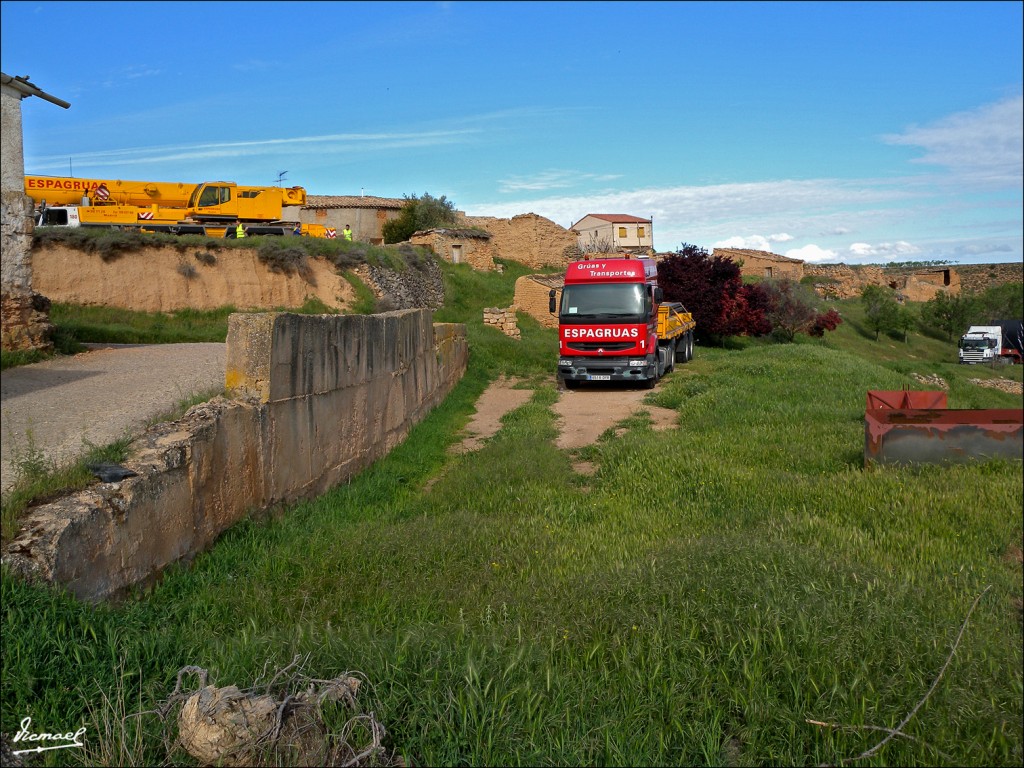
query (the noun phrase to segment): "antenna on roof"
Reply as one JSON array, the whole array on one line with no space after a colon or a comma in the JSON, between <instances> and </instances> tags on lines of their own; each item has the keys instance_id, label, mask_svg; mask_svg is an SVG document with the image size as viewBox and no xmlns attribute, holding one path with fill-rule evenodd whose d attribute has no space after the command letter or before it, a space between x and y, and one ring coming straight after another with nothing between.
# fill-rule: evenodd
<instances>
[{"instance_id":1,"label":"antenna on roof","mask_svg":"<svg viewBox=\"0 0 1024 768\"><path fill-rule=\"evenodd\" d=\"M288 172L289 171L279 171L277 175L277 185L280 186L285 176Z\"/></svg>"}]
</instances>

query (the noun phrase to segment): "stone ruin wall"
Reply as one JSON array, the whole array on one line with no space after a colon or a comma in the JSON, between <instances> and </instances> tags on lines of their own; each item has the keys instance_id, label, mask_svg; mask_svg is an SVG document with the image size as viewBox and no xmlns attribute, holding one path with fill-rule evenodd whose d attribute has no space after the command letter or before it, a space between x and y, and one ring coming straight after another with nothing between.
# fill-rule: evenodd
<instances>
[{"instance_id":1,"label":"stone ruin wall","mask_svg":"<svg viewBox=\"0 0 1024 768\"><path fill-rule=\"evenodd\" d=\"M2 182L0 186L0 307L0 346L6 351L40 350L49 352L53 347L51 338L54 329L49 319L50 300L33 290L31 248L33 227L31 198L24 194L24 172L20 94L5 84L0 97L0 141L2 145Z\"/></svg>"},{"instance_id":2,"label":"stone ruin wall","mask_svg":"<svg viewBox=\"0 0 1024 768\"><path fill-rule=\"evenodd\" d=\"M1024 263L1003 263L999 264L963 265L955 266L960 278L961 290L966 294L982 293L991 286L1009 283L1019 283L1024 282Z\"/></svg>"},{"instance_id":3,"label":"stone ruin wall","mask_svg":"<svg viewBox=\"0 0 1024 768\"><path fill-rule=\"evenodd\" d=\"M875 265L851 265L839 264L805 265L804 270L806 275L824 278L814 286L823 295L844 299L857 297L861 289L868 285L895 285L897 291L911 301L922 302L930 300L942 290L951 295L982 293L990 287L1015 282L1024 282L1024 265L1017 263L998 264L954 265L919 268L886 268ZM945 273L948 269L949 283L945 284Z\"/></svg>"},{"instance_id":4,"label":"stone ruin wall","mask_svg":"<svg viewBox=\"0 0 1024 768\"><path fill-rule=\"evenodd\" d=\"M805 264L804 275L821 279L813 284L818 292L827 298L847 299L857 297L863 288L869 285L890 286L906 299L917 302L928 301L941 291L956 296L961 291L958 272L953 267L922 269L889 269L874 265L861 265L829 264L817 265ZM947 270L949 275L949 283L945 284Z\"/></svg>"},{"instance_id":5,"label":"stone ruin wall","mask_svg":"<svg viewBox=\"0 0 1024 768\"><path fill-rule=\"evenodd\" d=\"M558 324L557 316L549 312L549 293L553 288L556 292L556 307L560 300L561 290L565 279L560 275L525 275L517 279L515 286L513 303L512 307L536 319L541 326L549 328L557 328Z\"/></svg>"},{"instance_id":6,"label":"stone ruin wall","mask_svg":"<svg viewBox=\"0 0 1024 768\"><path fill-rule=\"evenodd\" d=\"M449 262L455 262L452 245L461 245L462 251L459 257L459 263L465 263L478 270L487 271L494 271L496 267L494 259L496 249L490 238L473 235L461 237L457 231L431 230L414 234L409 241L412 245L426 247L439 257Z\"/></svg>"},{"instance_id":7,"label":"stone ruin wall","mask_svg":"<svg viewBox=\"0 0 1024 768\"><path fill-rule=\"evenodd\" d=\"M480 216L462 216L465 226L482 229L490 233L494 257L519 262L533 269L540 269L553 266L562 267L567 263L566 250L577 245L577 238L568 230L543 217L533 213L526 213L508 219Z\"/></svg>"},{"instance_id":8,"label":"stone ruin wall","mask_svg":"<svg viewBox=\"0 0 1024 768\"><path fill-rule=\"evenodd\" d=\"M33 290L31 248L33 225L31 217L32 200L23 194L5 191L2 195L2 232L0 240L3 255L2 264L2 287L0 291L0 343L4 351L53 350L52 337L54 328L49 318L51 302L48 297Z\"/></svg>"}]
</instances>

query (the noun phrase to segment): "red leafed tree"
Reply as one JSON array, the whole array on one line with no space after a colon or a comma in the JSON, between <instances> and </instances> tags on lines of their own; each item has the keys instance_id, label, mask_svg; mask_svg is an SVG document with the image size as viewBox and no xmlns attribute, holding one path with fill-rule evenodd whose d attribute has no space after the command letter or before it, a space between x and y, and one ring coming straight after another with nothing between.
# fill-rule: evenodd
<instances>
[{"instance_id":1,"label":"red leafed tree","mask_svg":"<svg viewBox=\"0 0 1024 768\"><path fill-rule=\"evenodd\" d=\"M658 281L666 300L680 302L692 313L697 324L696 333L700 338L716 341L730 335L761 335L772 331L765 313L767 297L755 286L743 284L739 265L727 258L710 255L702 248L684 243L678 252L665 258L658 266Z\"/></svg>"},{"instance_id":2,"label":"red leafed tree","mask_svg":"<svg viewBox=\"0 0 1024 768\"><path fill-rule=\"evenodd\" d=\"M818 316L808 332L809 335L815 337L823 337L826 331L833 331L842 323L842 319L838 312L834 309L830 309L825 313Z\"/></svg>"}]
</instances>

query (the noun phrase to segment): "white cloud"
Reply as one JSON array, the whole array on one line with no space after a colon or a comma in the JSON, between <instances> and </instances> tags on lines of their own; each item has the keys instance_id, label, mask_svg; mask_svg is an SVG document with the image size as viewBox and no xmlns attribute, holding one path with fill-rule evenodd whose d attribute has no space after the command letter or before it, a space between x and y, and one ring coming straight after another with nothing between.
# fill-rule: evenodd
<instances>
[{"instance_id":1,"label":"white cloud","mask_svg":"<svg viewBox=\"0 0 1024 768\"><path fill-rule=\"evenodd\" d=\"M903 241L883 242L876 245L860 242L853 243L847 248L853 257L891 260L920 253L920 249L909 242Z\"/></svg>"},{"instance_id":2,"label":"white cloud","mask_svg":"<svg viewBox=\"0 0 1024 768\"><path fill-rule=\"evenodd\" d=\"M998 244L969 243L957 245L953 248L953 253L957 256L978 256L990 254L1012 253L1013 249L1010 245L1004 243Z\"/></svg>"},{"instance_id":3,"label":"white cloud","mask_svg":"<svg viewBox=\"0 0 1024 768\"><path fill-rule=\"evenodd\" d=\"M106 168L113 166L147 165L194 160L208 160L259 155L279 155L282 151L319 156L349 152L364 152L455 144L478 132L474 129L459 130L400 133L333 134L236 142L225 142L117 149L74 154L75 166L84 170L91 167ZM66 154L59 157L42 157L32 163L40 171L65 169L68 158Z\"/></svg>"},{"instance_id":4,"label":"white cloud","mask_svg":"<svg viewBox=\"0 0 1024 768\"><path fill-rule=\"evenodd\" d=\"M758 250L771 252L774 244L790 241L794 239L792 236L784 233L770 235L766 237L758 235L746 236L735 236L713 243L712 247L719 248L730 248Z\"/></svg>"},{"instance_id":5,"label":"white cloud","mask_svg":"<svg viewBox=\"0 0 1024 768\"><path fill-rule=\"evenodd\" d=\"M810 244L799 248L789 250L783 255L790 258L799 259L811 263L839 262L839 256L837 252L832 250L824 249L814 244Z\"/></svg>"},{"instance_id":6,"label":"white cloud","mask_svg":"<svg viewBox=\"0 0 1024 768\"><path fill-rule=\"evenodd\" d=\"M512 192L534 192L552 189L569 188L583 183L611 181L621 177L619 175L582 173L563 170L549 170L529 176L512 178L499 180L499 192L505 193Z\"/></svg>"},{"instance_id":7,"label":"white cloud","mask_svg":"<svg viewBox=\"0 0 1024 768\"><path fill-rule=\"evenodd\" d=\"M713 185L652 188L596 194L520 198L496 203L466 201L462 206L469 214L508 218L526 212L534 212L566 227L589 213L614 211L652 217L655 237L666 229L659 223L672 224L673 229L687 234L688 242L712 242L724 239L737 230L778 232L781 223L789 231L816 231L823 228L823 220L834 216L836 208L847 206L860 210L870 217L878 215L871 208L910 198L917 194L899 179L872 181L858 180L812 179ZM770 236L780 243L789 235L783 233Z\"/></svg>"},{"instance_id":8,"label":"white cloud","mask_svg":"<svg viewBox=\"0 0 1024 768\"><path fill-rule=\"evenodd\" d=\"M956 113L925 126L911 126L901 133L882 136L882 140L889 144L919 147L924 150L924 154L912 162L945 166L967 181L994 184L1010 184L1019 186L1024 178L1024 96L1019 95L972 110Z\"/></svg>"}]
</instances>

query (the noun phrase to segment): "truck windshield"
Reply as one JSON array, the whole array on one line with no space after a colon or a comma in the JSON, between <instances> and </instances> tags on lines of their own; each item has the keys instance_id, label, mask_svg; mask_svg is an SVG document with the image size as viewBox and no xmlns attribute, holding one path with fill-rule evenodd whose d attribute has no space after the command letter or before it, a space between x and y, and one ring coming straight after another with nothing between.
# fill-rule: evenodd
<instances>
[{"instance_id":1,"label":"truck windshield","mask_svg":"<svg viewBox=\"0 0 1024 768\"><path fill-rule=\"evenodd\" d=\"M966 349L982 349L982 350L995 347L995 339L961 339L961 348Z\"/></svg>"},{"instance_id":2,"label":"truck windshield","mask_svg":"<svg viewBox=\"0 0 1024 768\"><path fill-rule=\"evenodd\" d=\"M646 293L645 286L641 284L616 284L612 285L591 284L587 285L566 285L562 292L560 315L563 319L570 320L575 317L583 318L608 317L643 320L646 316Z\"/></svg>"}]
</instances>

